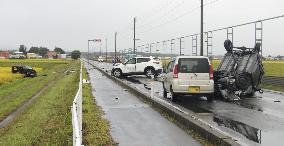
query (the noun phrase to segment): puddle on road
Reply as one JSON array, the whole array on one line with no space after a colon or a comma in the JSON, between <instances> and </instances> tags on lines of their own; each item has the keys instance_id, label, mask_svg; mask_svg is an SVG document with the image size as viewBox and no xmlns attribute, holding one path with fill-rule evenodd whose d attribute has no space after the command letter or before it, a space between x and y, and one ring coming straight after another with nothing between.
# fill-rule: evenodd
<instances>
[{"instance_id":1,"label":"puddle on road","mask_svg":"<svg viewBox=\"0 0 284 146\"><path fill-rule=\"evenodd\" d=\"M143 85L146 90L151 90L151 87L149 85L145 84L140 81L130 77L126 78L126 80L130 82L135 84L139 84Z\"/></svg>"},{"instance_id":2,"label":"puddle on road","mask_svg":"<svg viewBox=\"0 0 284 146\"><path fill-rule=\"evenodd\" d=\"M263 112L263 109L259 106L251 104L249 104L246 100L242 100L234 103L236 103L236 104L248 109L257 110L255 111Z\"/></svg>"},{"instance_id":3,"label":"puddle on road","mask_svg":"<svg viewBox=\"0 0 284 146\"><path fill-rule=\"evenodd\" d=\"M222 117L214 116L212 120L218 124L218 126L222 126L230 129L241 134L247 138L248 139L258 143L261 143L261 130L256 128L240 122L228 119Z\"/></svg>"},{"instance_id":4,"label":"puddle on road","mask_svg":"<svg viewBox=\"0 0 284 146\"><path fill-rule=\"evenodd\" d=\"M126 80L132 83L137 84L142 84L140 81L132 78L127 77L126 79L125 77Z\"/></svg>"},{"instance_id":5,"label":"puddle on road","mask_svg":"<svg viewBox=\"0 0 284 146\"><path fill-rule=\"evenodd\" d=\"M196 113L213 113L205 107L204 109L204 105L208 104L208 102L203 100L200 98L192 96L182 96L178 98L177 101L178 104Z\"/></svg>"}]
</instances>

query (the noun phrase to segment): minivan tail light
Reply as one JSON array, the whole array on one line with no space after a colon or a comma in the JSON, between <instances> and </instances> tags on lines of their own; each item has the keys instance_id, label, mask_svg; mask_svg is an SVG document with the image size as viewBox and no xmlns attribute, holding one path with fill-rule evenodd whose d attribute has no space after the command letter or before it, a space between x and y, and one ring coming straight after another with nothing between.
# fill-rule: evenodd
<instances>
[{"instance_id":1,"label":"minivan tail light","mask_svg":"<svg viewBox=\"0 0 284 146\"><path fill-rule=\"evenodd\" d=\"M211 64L210 67L210 79L213 79L213 69Z\"/></svg>"},{"instance_id":2,"label":"minivan tail light","mask_svg":"<svg viewBox=\"0 0 284 146\"><path fill-rule=\"evenodd\" d=\"M178 74L179 72L178 68L178 64L174 66L173 74L173 78L178 78Z\"/></svg>"}]
</instances>

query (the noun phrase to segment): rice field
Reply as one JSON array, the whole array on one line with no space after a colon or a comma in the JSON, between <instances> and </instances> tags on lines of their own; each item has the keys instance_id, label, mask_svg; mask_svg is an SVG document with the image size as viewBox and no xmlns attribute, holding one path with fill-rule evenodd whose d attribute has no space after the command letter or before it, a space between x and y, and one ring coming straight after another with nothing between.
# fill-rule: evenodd
<instances>
[{"instance_id":1,"label":"rice field","mask_svg":"<svg viewBox=\"0 0 284 146\"><path fill-rule=\"evenodd\" d=\"M12 81L18 79L22 78L25 76L22 74L18 74L20 73L13 74L11 71L11 67L0 67L0 86L4 84ZM36 73L40 73L44 70L41 68L33 68L38 72Z\"/></svg>"},{"instance_id":2,"label":"rice field","mask_svg":"<svg viewBox=\"0 0 284 146\"><path fill-rule=\"evenodd\" d=\"M11 67L0 67L0 86L3 84L7 83L12 81L23 77L23 75L21 74L15 74L11 73Z\"/></svg>"}]
</instances>

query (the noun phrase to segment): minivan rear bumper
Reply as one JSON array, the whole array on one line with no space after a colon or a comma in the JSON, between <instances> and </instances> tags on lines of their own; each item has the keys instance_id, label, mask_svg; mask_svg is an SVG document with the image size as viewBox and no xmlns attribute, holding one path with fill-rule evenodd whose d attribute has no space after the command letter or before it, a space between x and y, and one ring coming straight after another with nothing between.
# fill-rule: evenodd
<instances>
[{"instance_id":1,"label":"minivan rear bumper","mask_svg":"<svg viewBox=\"0 0 284 146\"><path fill-rule=\"evenodd\" d=\"M173 80L172 88L174 93L190 94L203 94L214 93L214 81L212 80L208 81L208 83L203 85L193 85L195 84L189 85L190 84L186 85L179 84L179 81L177 80ZM189 91L189 87L191 86L196 87L200 87L200 92L198 93L190 93Z\"/></svg>"}]
</instances>

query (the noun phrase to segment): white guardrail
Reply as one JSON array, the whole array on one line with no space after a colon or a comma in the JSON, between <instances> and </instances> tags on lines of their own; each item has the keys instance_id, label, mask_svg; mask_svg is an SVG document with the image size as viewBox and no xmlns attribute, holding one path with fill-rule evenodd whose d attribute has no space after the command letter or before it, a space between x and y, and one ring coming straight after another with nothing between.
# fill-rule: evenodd
<instances>
[{"instance_id":1,"label":"white guardrail","mask_svg":"<svg viewBox=\"0 0 284 146\"><path fill-rule=\"evenodd\" d=\"M71 107L72 117L73 137L73 146L82 146L82 81L83 83L82 74L82 62L81 60L80 77L80 78L78 90L75 97L73 101L73 103Z\"/></svg>"}]
</instances>

